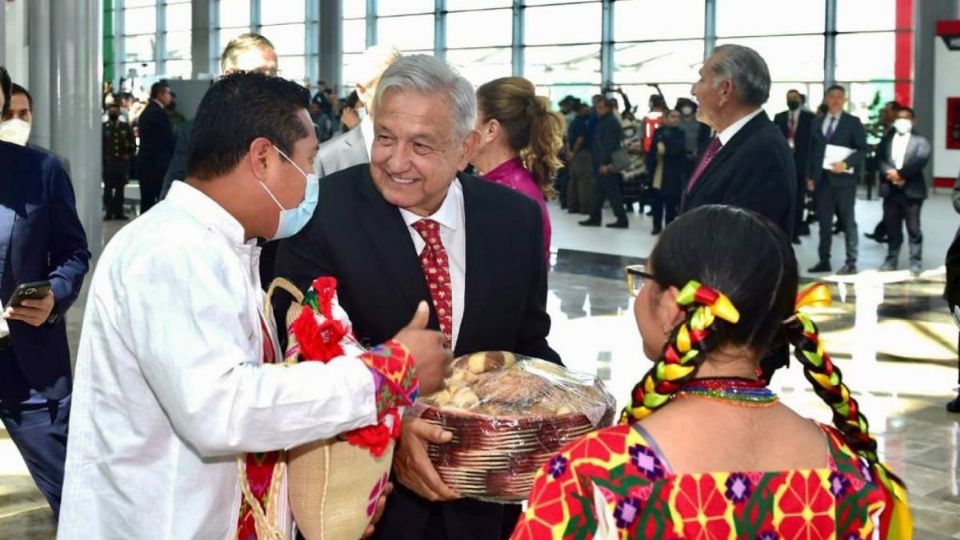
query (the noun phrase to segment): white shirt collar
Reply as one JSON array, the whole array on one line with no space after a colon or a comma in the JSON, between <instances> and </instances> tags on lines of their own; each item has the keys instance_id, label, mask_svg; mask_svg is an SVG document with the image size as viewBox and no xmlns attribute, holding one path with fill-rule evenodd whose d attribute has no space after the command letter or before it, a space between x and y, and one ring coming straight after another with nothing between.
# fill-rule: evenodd
<instances>
[{"instance_id":1,"label":"white shirt collar","mask_svg":"<svg viewBox=\"0 0 960 540\"><path fill-rule=\"evenodd\" d=\"M420 216L408 210L401 208L399 210L407 226L412 226L412 224L422 219L429 219L435 221L444 227L456 231L460 225L458 206L460 206L457 201L462 200L462 188L459 179L455 178L451 184L444 200L439 209L430 216Z\"/></svg>"},{"instance_id":2,"label":"white shirt collar","mask_svg":"<svg viewBox=\"0 0 960 540\"><path fill-rule=\"evenodd\" d=\"M219 232L232 243L238 245L256 245L256 239L245 241L245 231L240 222L218 203L202 192L191 186L185 181L178 181L173 183L165 200L170 205L206 224L212 230Z\"/></svg>"},{"instance_id":3,"label":"white shirt collar","mask_svg":"<svg viewBox=\"0 0 960 540\"><path fill-rule=\"evenodd\" d=\"M374 127L371 119L369 115L366 115L361 121L359 126L366 148L368 161L372 161L372 147L374 140Z\"/></svg>"},{"instance_id":4,"label":"white shirt collar","mask_svg":"<svg viewBox=\"0 0 960 540\"><path fill-rule=\"evenodd\" d=\"M758 115L763 112L763 108L759 108L754 111L746 115L735 122L719 133L717 135L722 145L726 145L748 122Z\"/></svg>"},{"instance_id":5,"label":"white shirt collar","mask_svg":"<svg viewBox=\"0 0 960 540\"><path fill-rule=\"evenodd\" d=\"M165 107L163 103L156 99L151 100L158 105L161 109L165 109Z\"/></svg>"}]
</instances>

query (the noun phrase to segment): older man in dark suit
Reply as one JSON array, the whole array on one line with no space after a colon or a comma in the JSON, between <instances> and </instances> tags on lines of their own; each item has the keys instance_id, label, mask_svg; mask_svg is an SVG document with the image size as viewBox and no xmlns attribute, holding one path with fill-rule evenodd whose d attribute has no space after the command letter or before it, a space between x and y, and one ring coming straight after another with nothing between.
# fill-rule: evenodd
<instances>
[{"instance_id":1,"label":"older man in dark suit","mask_svg":"<svg viewBox=\"0 0 960 540\"><path fill-rule=\"evenodd\" d=\"M927 185L923 171L931 155L931 146L928 140L914 131L914 111L908 107L902 107L897 110L893 126L895 133L885 138L882 145L878 150L878 165L881 176L880 195L884 198L883 217L888 236L888 255L880 270L888 271L897 269L900 250L903 242L903 225L905 220L909 239L911 273L918 275L922 270L922 237L920 212L927 195Z\"/></svg>"},{"instance_id":2,"label":"older man in dark suit","mask_svg":"<svg viewBox=\"0 0 960 540\"><path fill-rule=\"evenodd\" d=\"M158 202L165 174L172 158L176 142L172 125L165 108L172 99L169 85L163 81L152 84L150 95L150 101L140 116L138 122L140 145L136 162L138 179L140 187L140 207L141 215Z\"/></svg>"},{"instance_id":3,"label":"older man in dark suit","mask_svg":"<svg viewBox=\"0 0 960 540\"><path fill-rule=\"evenodd\" d=\"M794 161L797 174L797 198L795 206L795 226L793 240L795 244L800 244L799 235L809 233L803 218L807 188L806 177L807 163L809 155L810 133L811 125L815 115L810 111L802 108L803 99L797 90L792 89L787 92L786 98L788 110L780 112L775 116L774 121L782 131L794 156Z\"/></svg>"},{"instance_id":4,"label":"older man in dark suit","mask_svg":"<svg viewBox=\"0 0 960 540\"><path fill-rule=\"evenodd\" d=\"M796 177L794 158L786 141L775 124L771 122L762 107L769 97L770 77L766 63L755 50L733 44L717 47L700 70L701 77L691 91L700 104L696 117L717 132L703 153L685 189L680 213L708 204L727 204L758 212L776 223L789 237L793 236L795 227Z\"/></svg>"},{"instance_id":5,"label":"older man in dark suit","mask_svg":"<svg viewBox=\"0 0 960 540\"><path fill-rule=\"evenodd\" d=\"M443 331L457 355L486 350L508 350L557 362L559 358L546 342L551 320L545 311L546 270L543 258L541 216L533 201L510 190L461 172L479 139L474 127L476 100L473 86L441 61L423 54L400 58L384 73L375 97L375 133L371 164L353 166L321 180L320 202L311 221L300 234L281 244L275 271L303 288L318 276L331 275L339 280L339 298L352 320L354 330L361 341L373 343L403 327L419 300L431 301L430 327ZM447 443L452 435L419 419L406 419L393 468L400 485L388 501L384 517L377 526L377 538L420 540L428 539L495 540L507 537L515 524L521 507L463 499L443 482L427 456L427 443Z\"/></svg>"},{"instance_id":6,"label":"older man in dark suit","mask_svg":"<svg viewBox=\"0 0 960 540\"><path fill-rule=\"evenodd\" d=\"M48 153L0 141L0 222L0 299L4 304L0 326L0 419L21 453L34 480L57 516L60 506L71 396L71 367L64 316L79 294L90 260L85 234L76 212L74 193L69 179L58 159ZM47 280L51 288L45 297L23 300L18 306L6 305L18 285ZM10 80L0 65L0 110L5 109L10 93Z\"/></svg>"},{"instance_id":7,"label":"older man in dark suit","mask_svg":"<svg viewBox=\"0 0 960 540\"><path fill-rule=\"evenodd\" d=\"M814 120L811 131L810 156L807 167L808 189L814 191L820 230L819 263L808 270L814 273L832 271L830 262L833 231L832 221L835 210L843 228L846 242L846 262L837 273L841 275L857 274L858 240L857 224L854 211L858 175L862 174L867 147L865 130L859 118L845 112L846 92L842 86L834 85L828 89L825 97L828 113ZM830 169L824 169L828 144L850 153L845 158L826 164Z\"/></svg>"}]
</instances>

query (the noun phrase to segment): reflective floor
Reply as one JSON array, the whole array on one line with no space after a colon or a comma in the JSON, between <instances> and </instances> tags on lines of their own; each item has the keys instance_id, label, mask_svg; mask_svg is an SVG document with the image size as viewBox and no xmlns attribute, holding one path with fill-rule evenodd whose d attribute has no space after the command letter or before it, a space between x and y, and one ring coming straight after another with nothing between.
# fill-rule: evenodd
<instances>
[{"instance_id":1,"label":"reflective floor","mask_svg":"<svg viewBox=\"0 0 960 540\"><path fill-rule=\"evenodd\" d=\"M834 305L814 312L826 343L877 434L883 459L907 481L919 540L960 539L960 481L958 449L960 442L960 416L947 413L943 406L957 391L957 329L940 298L944 280L942 265L944 255L960 223L945 192L934 195L924 208L925 273L916 279L903 272L876 273L886 254L886 246L861 237L880 220L880 202L858 200L857 215L861 230L860 275L842 280L826 276L834 296ZM623 278L622 266L642 262L656 240L650 233L650 219L632 213L630 230L618 230L577 227L576 222L584 217L568 214L554 202L550 204L556 253L550 274L548 308L554 320L550 340L569 367L598 374L622 402L647 367ZM12 442L0 427L0 539L51 539L55 533L51 514L34 486ZM796 363L789 369L778 373L772 385L783 401L805 415L829 423L829 412L812 391ZM802 271L816 262L816 238L806 237L797 249ZM74 347L79 334L82 299L70 314L70 337ZM842 260L843 241L838 235L834 243L834 265ZM107 222L104 232L105 241L119 228L117 222Z\"/></svg>"}]
</instances>

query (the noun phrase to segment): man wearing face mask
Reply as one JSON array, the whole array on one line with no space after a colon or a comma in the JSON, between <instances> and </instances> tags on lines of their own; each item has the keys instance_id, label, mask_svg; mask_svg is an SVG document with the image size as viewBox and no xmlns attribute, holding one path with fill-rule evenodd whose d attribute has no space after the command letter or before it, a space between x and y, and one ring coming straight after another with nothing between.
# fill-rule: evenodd
<instances>
[{"instance_id":1,"label":"man wearing face mask","mask_svg":"<svg viewBox=\"0 0 960 540\"><path fill-rule=\"evenodd\" d=\"M878 150L879 169L881 174L880 193L884 200L883 209L883 219L888 237L888 255L880 270L891 271L897 269L900 250L903 242L903 226L905 221L909 239L910 269L914 277L922 272L922 254L921 209L927 194L926 180L923 172L931 153L931 146L928 140L914 131L914 111L908 107L900 107L895 113L893 124L894 133L884 139L884 143Z\"/></svg>"},{"instance_id":2,"label":"man wearing face mask","mask_svg":"<svg viewBox=\"0 0 960 540\"><path fill-rule=\"evenodd\" d=\"M127 183L131 160L136 148L135 138L131 127L120 119L119 105L114 101L108 107L108 120L103 123L102 129L103 177L104 185L103 202L106 220L128 220L123 208L124 196L124 188Z\"/></svg>"},{"instance_id":3,"label":"man wearing face mask","mask_svg":"<svg viewBox=\"0 0 960 540\"><path fill-rule=\"evenodd\" d=\"M22 146L26 146L31 132L32 112L31 99L23 87L15 83L11 83L11 94L7 109L0 119L0 140Z\"/></svg>"},{"instance_id":4,"label":"man wearing face mask","mask_svg":"<svg viewBox=\"0 0 960 540\"><path fill-rule=\"evenodd\" d=\"M309 92L295 83L255 72L227 76L213 85L200 103L188 156L186 181L174 183L169 196L151 211L123 228L104 249L90 288L76 365L75 398L59 532L59 539L118 538L170 539L238 537L238 514L241 502L237 454L290 448L378 422L378 400L395 397L367 353L343 355L327 363L306 362L284 367L273 363L282 356L272 330L274 323L261 309L264 299L257 272L258 238L280 239L295 234L305 225L317 203L318 178L308 174L318 143L307 111ZM383 340L410 355L380 350L418 377L423 393L438 389L448 357L439 332L425 330L428 307L420 304L410 324Z\"/></svg>"},{"instance_id":5,"label":"man wearing face mask","mask_svg":"<svg viewBox=\"0 0 960 540\"><path fill-rule=\"evenodd\" d=\"M796 89L792 89L787 92L786 98L788 110L778 113L774 119L774 123L778 125L786 138L793 155L797 173L796 187L797 191L796 218L793 239L794 244L800 244L799 236L803 234L809 234L809 229L804 222L803 215L805 206L807 188L805 176L809 152L810 134L811 124L815 116L812 112L802 109L802 96Z\"/></svg>"}]
</instances>

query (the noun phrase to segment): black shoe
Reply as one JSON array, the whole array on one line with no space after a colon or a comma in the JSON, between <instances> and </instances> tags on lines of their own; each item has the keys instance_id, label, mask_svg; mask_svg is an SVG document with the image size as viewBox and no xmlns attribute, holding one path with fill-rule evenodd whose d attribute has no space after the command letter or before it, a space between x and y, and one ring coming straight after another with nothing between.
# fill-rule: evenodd
<instances>
[{"instance_id":1,"label":"black shoe","mask_svg":"<svg viewBox=\"0 0 960 540\"><path fill-rule=\"evenodd\" d=\"M660 228L656 228L651 231L651 235L655 236L659 235L662 231L662 229Z\"/></svg>"},{"instance_id":2,"label":"black shoe","mask_svg":"<svg viewBox=\"0 0 960 540\"><path fill-rule=\"evenodd\" d=\"M815 266L808 269L808 272L813 273L826 273L831 271L831 267L829 262L822 261Z\"/></svg>"},{"instance_id":3,"label":"black shoe","mask_svg":"<svg viewBox=\"0 0 960 540\"><path fill-rule=\"evenodd\" d=\"M951 401L947 403L946 408L948 412L956 413L960 413L960 395L958 397Z\"/></svg>"},{"instance_id":4,"label":"black shoe","mask_svg":"<svg viewBox=\"0 0 960 540\"><path fill-rule=\"evenodd\" d=\"M838 269L837 275L853 275L858 273L858 270L855 264L851 263L846 263L839 271Z\"/></svg>"},{"instance_id":5,"label":"black shoe","mask_svg":"<svg viewBox=\"0 0 960 540\"><path fill-rule=\"evenodd\" d=\"M583 221L578 222L579 225L584 226L588 226L597 227L601 226L601 222L600 220L596 220L591 218Z\"/></svg>"},{"instance_id":6,"label":"black shoe","mask_svg":"<svg viewBox=\"0 0 960 540\"><path fill-rule=\"evenodd\" d=\"M115 219L121 221L127 221L130 219L125 215L119 215L114 218Z\"/></svg>"},{"instance_id":7,"label":"black shoe","mask_svg":"<svg viewBox=\"0 0 960 540\"><path fill-rule=\"evenodd\" d=\"M620 219L615 222L606 224L606 228L626 229L630 226L626 219Z\"/></svg>"},{"instance_id":8,"label":"black shoe","mask_svg":"<svg viewBox=\"0 0 960 540\"><path fill-rule=\"evenodd\" d=\"M801 241L799 237L797 237L793 239L792 242L794 245L801 245Z\"/></svg>"},{"instance_id":9,"label":"black shoe","mask_svg":"<svg viewBox=\"0 0 960 540\"><path fill-rule=\"evenodd\" d=\"M877 269L881 272L886 272L893 271L897 270L897 261L888 259Z\"/></svg>"},{"instance_id":10,"label":"black shoe","mask_svg":"<svg viewBox=\"0 0 960 540\"><path fill-rule=\"evenodd\" d=\"M798 236L809 236L810 234L810 229L808 224L804 222L805 223L802 223L799 231Z\"/></svg>"}]
</instances>

